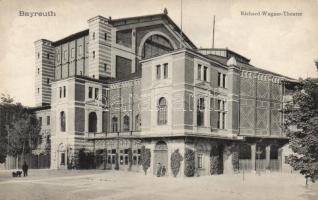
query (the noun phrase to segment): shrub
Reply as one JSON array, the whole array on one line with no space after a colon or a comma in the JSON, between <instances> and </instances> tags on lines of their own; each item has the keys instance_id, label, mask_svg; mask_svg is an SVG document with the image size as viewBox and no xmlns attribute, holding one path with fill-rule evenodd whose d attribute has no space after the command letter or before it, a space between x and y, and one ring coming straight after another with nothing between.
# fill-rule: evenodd
<instances>
[{"instance_id":1,"label":"shrub","mask_svg":"<svg viewBox=\"0 0 318 200\"><path fill-rule=\"evenodd\" d=\"M150 166L151 158L151 153L150 149L146 149L144 145L143 147L142 145L140 158L141 164L145 173L146 175L147 173L147 171Z\"/></svg>"},{"instance_id":2,"label":"shrub","mask_svg":"<svg viewBox=\"0 0 318 200\"><path fill-rule=\"evenodd\" d=\"M185 151L185 167L184 172L185 176L190 177L194 176L195 170L195 155L193 150L188 148L186 148Z\"/></svg>"},{"instance_id":3,"label":"shrub","mask_svg":"<svg viewBox=\"0 0 318 200\"><path fill-rule=\"evenodd\" d=\"M181 161L183 161L183 157L182 156L179 152L179 149L178 149L174 151L171 156L171 166L172 172L174 176L175 178L179 172L181 164Z\"/></svg>"},{"instance_id":4,"label":"shrub","mask_svg":"<svg viewBox=\"0 0 318 200\"><path fill-rule=\"evenodd\" d=\"M213 144L211 148L210 157L210 174L213 175L218 174L222 174L223 172L223 158L221 148L222 150L222 146L215 144Z\"/></svg>"}]
</instances>

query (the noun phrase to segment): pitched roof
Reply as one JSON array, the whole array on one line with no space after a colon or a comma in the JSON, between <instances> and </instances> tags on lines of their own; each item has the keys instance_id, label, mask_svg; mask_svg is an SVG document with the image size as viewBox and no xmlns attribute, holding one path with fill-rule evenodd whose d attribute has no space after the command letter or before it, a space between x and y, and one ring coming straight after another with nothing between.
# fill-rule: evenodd
<instances>
[{"instance_id":1,"label":"pitched roof","mask_svg":"<svg viewBox=\"0 0 318 200\"><path fill-rule=\"evenodd\" d=\"M181 30L178 25L176 25L174 21L168 16L169 15L164 13L160 13L158 14L145 15L139 16L131 17L115 19L111 19L110 22L113 26L117 26L131 24L143 22L152 21L160 19L164 19L168 21L174 28L176 32L181 33ZM194 49L198 49L197 48L194 44L187 36L184 32L182 32L182 36L185 41Z\"/></svg>"}]
</instances>

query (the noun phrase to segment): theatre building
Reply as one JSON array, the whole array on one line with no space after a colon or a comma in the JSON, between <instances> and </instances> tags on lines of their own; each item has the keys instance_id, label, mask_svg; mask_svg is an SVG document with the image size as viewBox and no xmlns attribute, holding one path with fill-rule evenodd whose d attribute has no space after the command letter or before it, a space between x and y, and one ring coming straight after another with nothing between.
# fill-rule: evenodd
<instances>
[{"instance_id":1,"label":"theatre building","mask_svg":"<svg viewBox=\"0 0 318 200\"><path fill-rule=\"evenodd\" d=\"M251 65L249 59L229 49L198 49L171 19L166 12L159 14L118 19L114 19L97 16L88 20L88 29L73 34L57 41L42 39L35 42L36 67L35 95L37 106L46 108L40 111L48 115L41 118L51 120L49 124L51 148L51 169L85 168L114 169L118 159L119 170L142 171L140 156L142 147L150 150L151 156L148 174L155 174L159 163L167 168L167 174L171 176L171 154L178 150L183 158L178 176L183 176L185 168L185 151L189 149L194 152L195 170L198 175L209 175L216 159L222 173L234 173L242 170L249 171L265 170L278 171L282 169L284 164L284 145L288 142L282 124L284 117L281 111L286 97L291 93L287 85L293 81L289 78Z\"/></svg>"}]
</instances>

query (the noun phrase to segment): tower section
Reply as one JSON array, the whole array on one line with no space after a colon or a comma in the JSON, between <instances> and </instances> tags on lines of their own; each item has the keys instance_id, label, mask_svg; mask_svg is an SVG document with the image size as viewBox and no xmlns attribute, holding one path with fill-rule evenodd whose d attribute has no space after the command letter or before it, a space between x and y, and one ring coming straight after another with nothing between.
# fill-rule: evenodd
<instances>
[{"instance_id":1,"label":"tower section","mask_svg":"<svg viewBox=\"0 0 318 200\"><path fill-rule=\"evenodd\" d=\"M106 78L111 76L111 46L112 36L111 34L112 30L112 26L109 22L109 19L105 18L101 16L97 16L88 20L89 28L89 43L88 47L89 55L89 65L88 76L99 79L100 78Z\"/></svg>"},{"instance_id":2,"label":"tower section","mask_svg":"<svg viewBox=\"0 0 318 200\"><path fill-rule=\"evenodd\" d=\"M35 102L36 106L50 105L51 101L51 81L54 80L54 48L51 41L43 39L42 39L35 41Z\"/></svg>"}]
</instances>

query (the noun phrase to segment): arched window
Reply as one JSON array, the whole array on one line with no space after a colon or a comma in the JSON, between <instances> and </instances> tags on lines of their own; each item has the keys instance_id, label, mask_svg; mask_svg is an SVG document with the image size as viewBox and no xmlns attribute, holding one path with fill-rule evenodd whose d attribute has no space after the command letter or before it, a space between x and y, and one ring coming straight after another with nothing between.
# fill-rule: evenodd
<instances>
[{"instance_id":1,"label":"arched window","mask_svg":"<svg viewBox=\"0 0 318 200\"><path fill-rule=\"evenodd\" d=\"M129 123L129 118L126 114L123 118L123 131L126 132L130 130L129 125L130 121Z\"/></svg>"},{"instance_id":2,"label":"arched window","mask_svg":"<svg viewBox=\"0 0 318 200\"><path fill-rule=\"evenodd\" d=\"M65 113L66 112L62 111L60 113L60 128L61 132L65 132L66 128L66 124Z\"/></svg>"},{"instance_id":3,"label":"arched window","mask_svg":"<svg viewBox=\"0 0 318 200\"><path fill-rule=\"evenodd\" d=\"M142 51L142 57L145 58L149 58L157 56L168 53L168 52L173 51L173 47L168 39L160 35L151 35L145 42Z\"/></svg>"},{"instance_id":4,"label":"arched window","mask_svg":"<svg viewBox=\"0 0 318 200\"><path fill-rule=\"evenodd\" d=\"M162 141L158 141L160 142L157 142L155 146L155 150L159 151L158 150L166 151L168 148L166 142Z\"/></svg>"},{"instance_id":5,"label":"arched window","mask_svg":"<svg viewBox=\"0 0 318 200\"><path fill-rule=\"evenodd\" d=\"M117 117L113 117L112 120L112 132L118 132L118 118Z\"/></svg>"},{"instance_id":6,"label":"arched window","mask_svg":"<svg viewBox=\"0 0 318 200\"><path fill-rule=\"evenodd\" d=\"M141 119L139 114L138 113L135 117L135 129L136 131L140 131L141 129Z\"/></svg>"},{"instance_id":7,"label":"arched window","mask_svg":"<svg viewBox=\"0 0 318 200\"><path fill-rule=\"evenodd\" d=\"M158 106L158 125L162 125L167 124L167 102L165 98L163 97L159 99Z\"/></svg>"},{"instance_id":8,"label":"arched window","mask_svg":"<svg viewBox=\"0 0 318 200\"><path fill-rule=\"evenodd\" d=\"M88 131L91 132L97 132L97 116L95 112L91 112L89 115L89 124Z\"/></svg>"}]
</instances>

